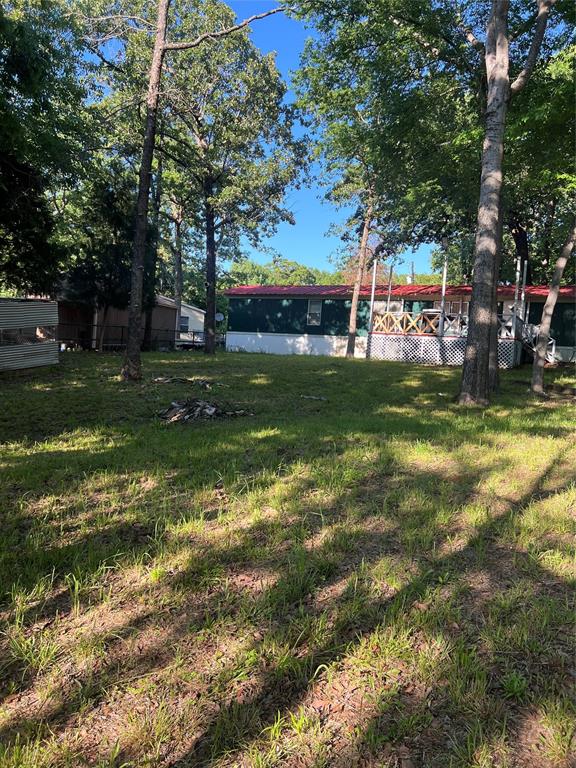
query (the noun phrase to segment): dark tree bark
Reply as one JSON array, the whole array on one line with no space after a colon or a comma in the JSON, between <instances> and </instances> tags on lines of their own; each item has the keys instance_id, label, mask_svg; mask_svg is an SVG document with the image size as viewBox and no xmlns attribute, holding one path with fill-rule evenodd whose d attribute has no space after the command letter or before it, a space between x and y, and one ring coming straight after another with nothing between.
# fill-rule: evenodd
<instances>
[{"instance_id":1,"label":"dark tree bark","mask_svg":"<svg viewBox=\"0 0 576 768\"><path fill-rule=\"evenodd\" d=\"M102 319L100 329L98 336L97 348L99 352L103 352L104 339L106 327L106 322L109 308L108 304L103 306Z\"/></svg>"},{"instance_id":2,"label":"dark tree bark","mask_svg":"<svg viewBox=\"0 0 576 768\"><path fill-rule=\"evenodd\" d=\"M387 295L387 299L386 310L388 313L390 305L392 288L393 280L394 268L394 264L395 263L391 262L389 270L388 282Z\"/></svg>"},{"instance_id":3,"label":"dark tree bark","mask_svg":"<svg viewBox=\"0 0 576 768\"><path fill-rule=\"evenodd\" d=\"M160 213L162 194L162 177L163 165L162 158L160 155L158 162L154 192L152 199L153 204L152 207L153 212L152 225L154 236L154 240L150 255L150 262L148 271L146 275L146 279L148 283L147 292L144 333L142 349L146 351L150 351L152 346L151 340L152 330L152 320L156 297L156 277L158 258Z\"/></svg>"},{"instance_id":4,"label":"dark tree bark","mask_svg":"<svg viewBox=\"0 0 576 768\"><path fill-rule=\"evenodd\" d=\"M560 255L556 262L555 268L551 282L549 292L543 309L538 338L534 355L531 387L533 392L539 395L543 394L544 390L543 376L547 349L550 337L551 321L556 304L563 274L576 242L576 217L571 224L571 228Z\"/></svg>"},{"instance_id":5,"label":"dark tree bark","mask_svg":"<svg viewBox=\"0 0 576 768\"><path fill-rule=\"evenodd\" d=\"M205 184L205 233L206 255L206 309L204 321L204 336L205 344L204 349L206 354L214 354L216 347L216 250L215 227L215 212L210 199L212 192L212 182Z\"/></svg>"},{"instance_id":6,"label":"dark tree bark","mask_svg":"<svg viewBox=\"0 0 576 768\"><path fill-rule=\"evenodd\" d=\"M498 316L498 305L497 296L502 256L503 214L503 207L501 204L498 225L498 242L497 253L494 263L494 269L492 291L492 302L490 320L490 339L489 362L489 389L491 393L498 393L500 385L498 337L499 339Z\"/></svg>"},{"instance_id":7,"label":"dark tree bark","mask_svg":"<svg viewBox=\"0 0 576 768\"><path fill-rule=\"evenodd\" d=\"M181 207L177 206L173 210L174 238L174 244L173 248L174 260L174 296L176 308L176 326L175 328L176 338L179 338L182 299L183 291L182 247L182 234L183 212Z\"/></svg>"},{"instance_id":8,"label":"dark tree bark","mask_svg":"<svg viewBox=\"0 0 576 768\"><path fill-rule=\"evenodd\" d=\"M368 241L372 220L373 206L369 203L364 219L361 238L358 255L358 262L352 297L350 313L348 335L346 353L346 357L353 358L355 353L355 346L357 330L357 315L360 292L366 269L367 256L368 250Z\"/></svg>"},{"instance_id":9,"label":"dark tree bark","mask_svg":"<svg viewBox=\"0 0 576 768\"><path fill-rule=\"evenodd\" d=\"M145 314L145 320L143 336L142 343L141 347L143 351L151 351L152 347L152 323L154 306L152 305L147 307Z\"/></svg>"},{"instance_id":10,"label":"dark tree bark","mask_svg":"<svg viewBox=\"0 0 576 768\"><path fill-rule=\"evenodd\" d=\"M529 255L529 244L527 231L521 220L517 212L511 211L509 219L509 229L515 244L516 257L520 259L520 274L523 275L524 265L527 262L526 284L531 286L533 282L531 265Z\"/></svg>"},{"instance_id":11,"label":"dark tree bark","mask_svg":"<svg viewBox=\"0 0 576 768\"><path fill-rule=\"evenodd\" d=\"M556 0L539 0L534 32L524 68L511 84L509 80L509 49L508 20L509 0L493 0L487 30L484 58L486 73L486 94L485 131L482 156L482 167L478 213L468 335L459 396L459 403L467 405L486 405L489 399L490 383L490 346L493 306L495 299L494 287L495 273L494 262L498 255L498 236L502 183L502 164L506 115L509 99L524 88L535 67L551 10Z\"/></svg>"},{"instance_id":12,"label":"dark tree bark","mask_svg":"<svg viewBox=\"0 0 576 768\"><path fill-rule=\"evenodd\" d=\"M141 376L141 349L142 321L143 278L148 218L149 194L155 141L160 82L165 49L167 23L170 0L159 0L157 18L155 42L149 76L146 109L145 131L139 177L135 231L133 248L130 301L128 320L128 334L126 350L121 376L126 380L139 380Z\"/></svg>"},{"instance_id":13,"label":"dark tree bark","mask_svg":"<svg viewBox=\"0 0 576 768\"><path fill-rule=\"evenodd\" d=\"M485 134L482 157L482 167L472 290L469 314L470 318L459 399L460 404L487 404L489 397L489 365L493 299L494 265L498 252L500 203L502 184L502 164L505 123L509 91L509 59L507 22L508 0L493 0L491 15L488 23L486 42L487 100L485 123Z\"/></svg>"}]
</instances>

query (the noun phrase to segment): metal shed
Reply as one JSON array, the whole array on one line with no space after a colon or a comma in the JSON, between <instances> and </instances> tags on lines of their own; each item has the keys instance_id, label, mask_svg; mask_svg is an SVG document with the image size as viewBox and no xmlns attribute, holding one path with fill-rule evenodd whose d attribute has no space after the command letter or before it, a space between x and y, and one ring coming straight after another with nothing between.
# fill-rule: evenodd
<instances>
[{"instance_id":1,"label":"metal shed","mask_svg":"<svg viewBox=\"0 0 576 768\"><path fill-rule=\"evenodd\" d=\"M0 370L20 369L38 366L58 364L58 345L55 334L58 321L58 306L56 302L46 300L16 299L0 299Z\"/></svg>"}]
</instances>

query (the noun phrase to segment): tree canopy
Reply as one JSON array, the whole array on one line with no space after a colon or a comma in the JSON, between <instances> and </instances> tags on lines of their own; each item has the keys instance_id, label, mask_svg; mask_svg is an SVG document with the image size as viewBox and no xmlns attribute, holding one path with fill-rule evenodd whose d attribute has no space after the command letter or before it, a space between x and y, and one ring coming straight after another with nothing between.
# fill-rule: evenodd
<instances>
[{"instance_id":1,"label":"tree canopy","mask_svg":"<svg viewBox=\"0 0 576 768\"><path fill-rule=\"evenodd\" d=\"M54 242L55 211L50 199L62 186L72 184L82 174L82 164L86 157L88 113L81 75L81 44L78 30L66 10L66 4L57 1L49 3L16 0L0 7L0 283L19 290L41 292L50 290L62 267L65 255Z\"/></svg>"},{"instance_id":2,"label":"tree canopy","mask_svg":"<svg viewBox=\"0 0 576 768\"><path fill-rule=\"evenodd\" d=\"M433 3L423 0L374 0L364 3L305 0L295 5L300 12L314 19L321 36L308 45L299 82L323 129L322 144L330 154L331 168L339 163L349 168L360 146L374 169L378 201L391 201L392 218L404 242L412 246L449 236L451 271L465 280L471 277L474 229L479 187L482 119L485 107L482 85L480 40L490 4L481 0L468 0L455 6L447 2ZM513 272L514 242L510 231L520 216L529 233L535 279L546 280L552 264L541 241L551 242L546 203L573 188L573 79L574 47L569 45L569 26L574 14L571 3L557 2L542 57L522 98L511 103L508 121L504 195L506 236L503 262L506 276ZM526 3L511 2L509 23L514 39L511 51L513 75L521 70L530 40L532 10ZM568 211L554 210L558 227L565 227Z\"/></svg>"},{"instance_id":3,"label":"tree canopy","mask_svg":"<svg viewBox=\"0 0 576 768\"><path fill-rule=\"evenodd\" d=\"M232 264L227 276L231 283L235 285L243 284L250 285L308 285L337 284L343 281L342 273L322 270L304 265L295 261L276 256L272 261L262 264L246 259L238 261Z\"/></svg>"}]
</instances>

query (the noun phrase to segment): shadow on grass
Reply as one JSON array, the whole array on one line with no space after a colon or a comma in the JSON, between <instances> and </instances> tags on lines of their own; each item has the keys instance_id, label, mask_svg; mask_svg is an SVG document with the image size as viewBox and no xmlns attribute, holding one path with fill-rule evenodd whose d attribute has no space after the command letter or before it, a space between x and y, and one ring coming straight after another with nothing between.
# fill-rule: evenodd
<instances>
[{"instance_id":1,"label":"shadow on grass","mask_svg":"<svg viewBox=\"0 0 576 768\"><path fill-rule=\"evenodd\" d=\"M278 569L283 575L249 607L250 613L268 627L264 641L246 649L248 657L253 649L262 654L261 645L289 644L293 652L283 667L274 666L260 682L258 694L243 701L233 700L221 708L211 724L207 724L188 755L179 759L174 765L211 765L221 756L242 748L274 722L277 711L294 712L316 680L318 670L352 653L355 646L381 626L394 626L401 616L409 616L411 609L446 573L461 576L477 563L478 545L493 541L514 515L533 499L541 496L540 487L547 476L544 472L537 484L505 514L481 526L462 550L445 557L430 557L430 552L418 552L418 573L402 588L385 600L375 600L361 589L352 594L339 595L322 604L322 611L335 610L335 616L330 633L321 643L307 648L301 637L295 644L293 624L316 612L307 600L318 590L352 575L361 559L364 567L376 562L381 555L393 553L398 546L399 524L395 524L381 537L362 534L354 539L351 551L349 543L334 541L337 537L338 505L325 516L330 519L326 540L310 553L299 549L289 551ZM66 697L56 709L42 711L42 722L49 724L52 730L65 728L87 696L86 686L90 685L89 698L92 707L96 706L110 686L126 680L135 671L140 676L170 663L170 644L203 624L208 616L222 614L222 604L217 593L205 603L196 599L193 611L185 610L178 621L173 621L154 646L145 653L122 662L121 669L116 669L112 659L101 672L102 682L90 675L77 697ZM419 694L396 693L385 696L381 712L365 725L365 736L360 735L354 748L361 753L403 739L408 724L424 726L433 718L427 703L442 700L442 694L435 688L446 670L439 669L438 678L429 682L424 704L427 715L423 715ZM207 561L195 561L194 568L179 573L172 586L179 592L184 586L192 589L199 574L208 573L217 565L235 569L245 564L246 544L256 539L264 545L274 532L275 523L260 522L242 532L242 539L236 547L210 551ZM491 553L483 568L499 584L507 583L518 570L518 564L511 565L511 553L499 549ZM483 735L485 740L500 731L502 713L495 705L499 698L496 691L478 703L478 710L485 720ZM289 536L303 533L312 539L320 527L306 521L304 533L300 519L285 528ZM436 631L457 644L468 640L459 632L442 627L442 615L433 618ZM127 632L142 629L151 617L147 614L126 627L114 629L119 642ZM530 564L531 580L535 585L550 580L546 573ZM234 617L234 610L246 609L241 600L226 607L228 618ZM220 674L218 696L225 681L225 671ZM23 723L12 723L10 731L21 730ZM433 476L428 476L427 484L438 480ZM489 710L501 717L487 717ZM113 658L113 644L108 650ZM465 730L465 718L460 727Z\"/></svg>"},{"instance_id":2,"label":"shadow on grass","mask_svg":"<svg viewBox=\"0 0 576 768\"><path fill-rule=\"evenodd\" d=\"M184 757L170 764L176 766L216 764L218 759L246 746L267 727L271 726L279 710L285 712L296 711L315 680L318 669L338 661L344 653L351 655L354 647L378 628L393 626L402 614L409 615L412 606L448 573L460 577L476 564L478 547L496 539L515 514L539 495L539 487L549 473L545 470L541 477L509 511L482 525L464 548L453 554L431 560L425 556L418 558L419 572L407 585L385 600L371 600L369 594L354 594L354 609L350 612L350 600L341 599L332 631L323 644L313 647L304 654L297 654L287 670L272 670L256 696L242 703L234 701L224 708L198 738L194 748ZM328 541L311 559L304 590L299 594L288 587L290 574L283 578L262 598L264 602L271 601L279 610L275 618L284 617L296 600L300 600L326 581L326 573L315 565L316 560L325 564L333 550ZM354 750L362 752L361 743L373 746L380 741L394 741L403 736L413 736L393 730L394 718L389 713L375 716L371 722L361 724L364 732ZM477 701L478 710L484 717L483 739L488 741L502 730L502 717L506 717L498 691L487 691L487 699ZM518 563L512 564L512 553L500 548L487 557L482 570L490 575L495 583L506 584L519 570ZM472 640L457 625L455 629L443 628L441 615L433 620L437 633L464 647ZM530 561L531 582L539 588L531 594L535 599L542 583L550 584L550 574ZM404 702L400 708L400 696L386 697L386 710L415 709L410 694L403 694ZM440 668L426 695L428 701L442 702L443 696L437 687L446 670ZM385 537L382 543L371 541L369 550L372 562L388 551L389 538ZM271 632L270 640L281 642L287 632L285 620ZM554 586L565 598L570 595L565 583L554 581ZM363 564L367 564L365 542L359 542ZM283 595L286 590L290 596L288 603L278 600L277 593ZM483 606L472 603L471 613L478 611ZM474 679L477 670L469 670L470 680ZM460 729L466 733L466 722L461 720ZM333 572L343 575L335 562ZM343 762L330 764L348 764L349 754ZM555 460L548 465L548 472L554 467ZM452 734L453 740L458 741L458 735Z\"/></svg>"},{"instance_id":3,"label":"shadow on grass","mask_svg":"<svg viewBox=\"0 0 576 768\"><path fill-rule=\"evenodd\" d=\"M492 596L489 587L508 588L521 576L530 587L532 600L570 597L568 587L528 555L505 545L506 529L529 504L570 485L571 475L549 492L544 489L562 457L552 456L519 498L496 495L491 518L471 531L458 530L442 514L447 468L399 470L397 453L380 441L376 469L369 458L348 479L339 479L331 501L314 502L315 472L299 477L296 470L324 460L334 473L344 472L349 450L363 438L380 432L412 442L425 438L440 451L467 441L471 449L492 444L493 455L482 465L460 459L448 484L453 509L475 501L481 486L495 472L517 470L511 459L497 450L498 415L476 413L456 418L454 410L435 401L418 407L409 399L402 378L386 386L386 405L369 400L363 414L357 414L358 398L351 393L336 414L296 413L284 411L241 423L200 426L169 432L162 426L113 432L118 446L72 450L51 450L7 457L7 474L18 478L25 501L12 510L2 563L4 579L30 587L54 568L57 580L78 568L88 583L105 561L115 566L153 560L171 547L178 552L179 541L167 545L157 525L201 515L208 521L232 505L227 498L206 511L190 499L196 491L234 486L237 500L255 489L264 493L285 474L289 499L298 503L296 511L237 528L232 539L195 550L188 563L166 578L166 589L179 599L177 613L160 614L165 625L141 652L115 657L115 651L128 636L156 628L159 617L146 610L115 626L101 665L75 677L77 696L57 687L51 693L52 704L35 715L13 717L0 733L4 740L43 725L56 734L74 726L80 711L97 708L112 687L125 685L127 679L167 669L174 661L174 646L217 621L236 621L257 631L259 639L243 645L240 657L199 684L208 702L218 702L216 713L207 706L201 727L178 757L163 756L165 766L214 765L249 748L281 713L295 712L317 690L331 686L327 670L358 654L373 635L392 630L428 631L452 650L427 677L425 690L399 683L389 692L390 668L377 651L369 653L370 663L381 666L382 691L354 725L354 735L342 736L343 722L329 747L329 765L350 765L393 747L404 751L418 765L443 764L449 743L464 752L478 722L482 722L481 742L497 741L507 719L513 723L522 707L507 701L494 681L502 653L481 651L482 620ZM86 479L111 469L117 474L169 474L167 483L151 490L144 487L135 501L100 523L92 510L95 500L81 498ZM402 585L377 596L366 586L365 574L384 557L410 560ZM56 518L62 541L35 536L39 503L48 495L72 499ZM274 571L274 581L258 593L220 586L224 580L260 568ZM525 410L510 431L535 435L566 434L570 426L529 423L541 412ZM34 621L71 610L62 593L31 609L29 619ZM476 592L471 584L457 611L436 594L468 580L486 584ZM552 696L563 696L562 669L547 682ZM541 643L534 627L535 650L525 649L529 665L538 667ZM327 626L317 641L309 625L326 615ZM238 686L237 666L246 665L249 688ZM418 372L413 378L415 391L427 390L423 382L431 374ZM181 489L173 504L160 505L170 487ZM441 735L436 746L430 724L445 715L450 719L433 727ZM137 750L126 746L121 759L137 759ZM31 676L18 690L24 696L35 683ZM50 469L64 466L63 474L50 477ZM437 763L422 761L427 749ZM423 612L416 604L432 601ZM39 488L31 481L47 479Z\"/></svg>"}]
</instances>

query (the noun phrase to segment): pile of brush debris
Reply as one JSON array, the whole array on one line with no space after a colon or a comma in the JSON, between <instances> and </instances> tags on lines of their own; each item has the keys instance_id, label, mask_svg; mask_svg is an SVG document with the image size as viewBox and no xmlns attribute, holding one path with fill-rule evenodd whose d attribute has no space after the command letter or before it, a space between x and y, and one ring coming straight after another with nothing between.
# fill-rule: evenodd
<instances>
[{"instance_id":1,"label":"pile of brush debris","mask_svg":"<svg viewBox=\"0 0 576 768\"><path fill-rule=\"evenodd\" d=\"M200 378L172 377L173 376L162 376L156 377L151 381L156 384L175 384L173 383L195 385L199 386L203 389L210 390L213 386L217 386L221 387L226 385L219 382L214 382L206 379Z\"/></svg>"},{"instance_id":2,"label":"pile of brush debris","mask_svg":"<svg viewBox=\"0 0 576 768\"><path fill-rule=\"evenodd\" d=\"M205 420L221 418L231 418L241 416L250 416L254 414L242 409L234 409L225 405L219 405L215 403L199 399L173 400L169 407L159 413L160 418L169 423L182 422L186 422L192 420Z\"/></svg>"}]
</instances>

